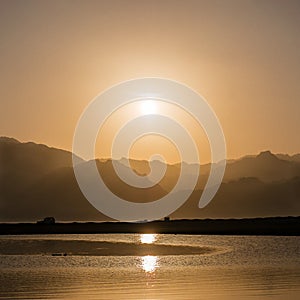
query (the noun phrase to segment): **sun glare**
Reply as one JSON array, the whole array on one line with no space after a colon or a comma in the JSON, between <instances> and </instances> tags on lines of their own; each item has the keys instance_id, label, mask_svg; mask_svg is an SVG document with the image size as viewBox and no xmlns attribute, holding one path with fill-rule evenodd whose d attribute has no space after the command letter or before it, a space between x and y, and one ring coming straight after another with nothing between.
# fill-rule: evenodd
<instances>
[{"instance_id":1,"label":"sun glare","mask_svg":"<svg viewBox=\"0 0 300 300\"><path fill-rule=\"evenodd\" d=\"M158 111L158 106L157 101L149 100L144 100L146 101L141 101L139 104L139 108L140 112L144 115L149 114L156 114Z\"/></svg>"},{"instance_id":2,"label":"sun glare","mask_svg":"<svg viewBox=\"0 0 300 300\"><path fill-rule=\"evenodd\" d=\"M153 273L156 269L158 266L158 257L156 256L145 256L143 257L142 258L142 269L147 273Z\"/></svg>"},{"instance_id":3,"label":"sun glare","mask_svg":"<svg viewBox=\"0 0 300 300\"><path fill-rule=\"evenodd\" d=\"M156 234L141 234L140 237L140 242L143 244L151 244L155 242L156 240Z\"/></svg>"}]
</instances>

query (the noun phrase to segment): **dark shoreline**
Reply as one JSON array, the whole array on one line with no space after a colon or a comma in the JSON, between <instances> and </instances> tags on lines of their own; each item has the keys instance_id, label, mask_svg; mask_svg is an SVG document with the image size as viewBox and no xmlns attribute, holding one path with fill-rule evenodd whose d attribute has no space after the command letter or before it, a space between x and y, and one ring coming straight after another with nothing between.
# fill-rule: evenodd
<instances>
[{"instance_id":1,"label":"dark shoreline","mask_svg":"<svg viewBox=\"0 0 300 300\"><path fill-rule=\"evenodd\" d=\"M175 234L232 235L267 235L300 236L300 217L272 217L268 218L238 219L224 219L182 220L156 221L145 223L108 222L82 222L62 223L48 224L26 223L0 223L0 235L38 234L77 234L130 233L152 233Z\"/></svg>"}]
</instances>

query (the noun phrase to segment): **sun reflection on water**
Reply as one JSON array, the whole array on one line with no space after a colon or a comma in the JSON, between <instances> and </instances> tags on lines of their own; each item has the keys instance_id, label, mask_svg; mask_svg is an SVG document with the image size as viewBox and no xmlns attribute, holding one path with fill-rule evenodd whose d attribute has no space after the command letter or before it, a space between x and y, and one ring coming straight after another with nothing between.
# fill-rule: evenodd
<instances>
[{"instance_id":1,"label":"sun reflection on water","mask_svg":"<svg viewBox=\"0 0 300 300\"><path fill-rule=\"evenodd\" d=\"M152 256L148 255L141 258L142 262L141 265L143 270L147 273L154 273L154 272L158 267L158 257L156 256Z\"/></svg>"},{"instance_id":2,"label":"sun reflection on water","mask_svg":"<svg viewBox=\"0 0 300 300\"><path fill-rule=\"evenodd\" d=\"M157 238L157 235L155 234L141 234L140 237L140 242L143 244L151 244L155 242Z\"/></svg>"},{"instance_id":3,"label":"sun reflection on water","mask_svg":"<svg viewBox=\"0 0 300 300\"><path fill-rule=\"evenodd\" d=\"M153 274L158 267L158 257L156 256L151 255L147 255L142 257L141 258L141 267L146 273ZM157 238L157 234L141 234L140 236L140 240L141 244L153 244L156 240Z\"/></svg>"}]
</instances>

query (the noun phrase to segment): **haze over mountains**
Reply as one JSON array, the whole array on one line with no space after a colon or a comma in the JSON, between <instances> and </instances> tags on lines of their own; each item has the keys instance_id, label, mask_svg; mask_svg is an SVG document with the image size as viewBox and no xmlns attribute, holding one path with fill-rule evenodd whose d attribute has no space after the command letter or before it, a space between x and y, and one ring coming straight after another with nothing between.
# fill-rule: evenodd
<instances>
[{"instance_id":1,"label":"haze over mountains","mask_svg":"<svg viewBox=\"0 0 300 300\"><path fill-rule=\"evenodd\" d=\"M109 220L109 218L100 213L87 201L80 191L73 172L72 163L72 153L70 152L33 143L21 143L13 138L0 137L0 144L0 181L0 222L10 222L35 221L47 216L52 216L61 221L96 221ZM272 216L300 216L300 153L293 156L282 154L273 155L270 151L265 151L256 156L247 156L237 160L228 161L226 171L223 182L217 194L211 203L203 209L198 209L198 202L210 170L210 164L201 166L199 179L195 189L186 203L170 216L173 218L234 218ZM122 182L114 173L111 160L97 160L97 165L100 173L107 186L117 195L129 201L142 202L153 201L168 193L176 183L180 169L180 164L167 165L166 175L160 183L148 189L136 189ZM162 168L162 162L158 161L151 162L131 160L130 165L139 175L145 175L153 168ZM116 161L124 174L129 171L127 160ZM196 164L190 164L188 168L189 176L194 176L197 168ZM78 158L80 164L91 164Z\"/></svg>"}]
</instances>

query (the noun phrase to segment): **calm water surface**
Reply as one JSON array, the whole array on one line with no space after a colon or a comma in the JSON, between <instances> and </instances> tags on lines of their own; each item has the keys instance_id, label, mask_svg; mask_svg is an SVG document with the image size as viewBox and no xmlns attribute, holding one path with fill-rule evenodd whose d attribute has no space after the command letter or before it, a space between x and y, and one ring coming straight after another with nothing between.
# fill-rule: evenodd
<instances>
[{"instance_id":1,"label":"calm water surface","mask_svg":"<svg viewBox=\"0 0 300 300\"><path fill-rule=\"evenodd\" d=\"M300 237L228 236L172 235L146 235L130 234L124 235L110 234L100 235L61 235L27 236L0 236L0 299L141 299L255 299L300 299ZM72 240L79 244L86 241L95 242L109 242L119 248L120 256L96 256L88 252L84 255L76 255L76 251L65 256L52 256L51 252L31 255L15 247L27 249L39 247L39 243L47 242L51 245ZM134 256L123 255L122 244L134 243L138 246L142 244L162 244L171 246L195 246L215 249L200 255L170 255L156 256L152 255ZM4 253L1 249L12 250ZM98 247L102 243L95 243Z\"/></svg>"}]
</instances>

